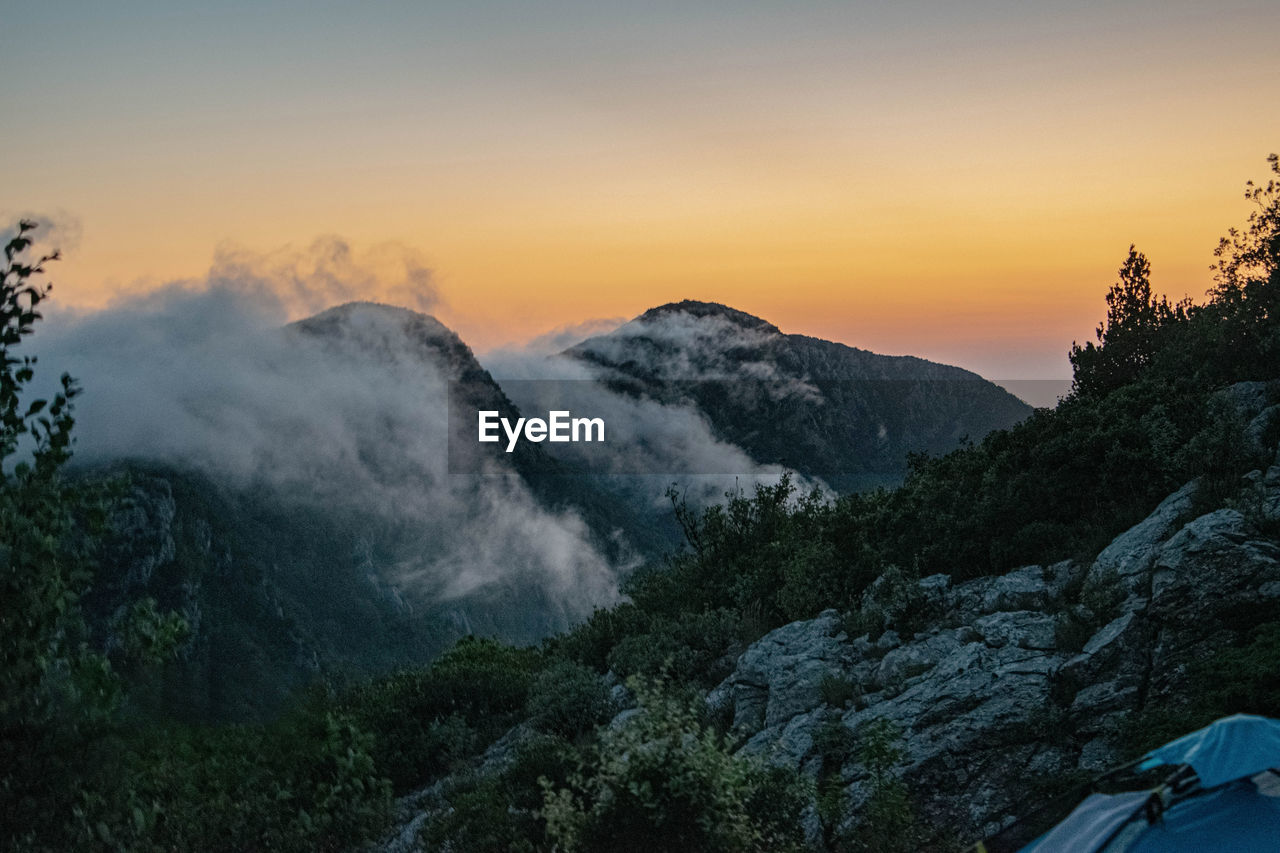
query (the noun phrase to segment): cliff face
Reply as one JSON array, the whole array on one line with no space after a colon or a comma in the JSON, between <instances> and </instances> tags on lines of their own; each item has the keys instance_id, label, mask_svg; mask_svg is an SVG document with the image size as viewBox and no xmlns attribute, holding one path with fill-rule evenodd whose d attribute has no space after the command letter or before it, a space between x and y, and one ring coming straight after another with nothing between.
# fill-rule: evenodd
<instances>
[{"instance_id":1,"label":"cliff face","mask_svg":"<svg viewBox=\"0 0 1280 853\"><path fill-rule=\"evenodd\" d=\"M201 476L156 466L114 469L127 475L127 484L110 517L100 558L99 580L84 604L109 652L113 647L112 618L143 597L155 598L161 609L180 612L191 629L177 659L131 692L132 701L180 719L245 720L272 716L289 694L325 671L332 674L377 671L431 657L467 632L469 615L493 627L463 605L416 613L381 576L387 560L368 535L308 509L280 507L275 501L227 490Z\"/></svg>"}]
</instances>

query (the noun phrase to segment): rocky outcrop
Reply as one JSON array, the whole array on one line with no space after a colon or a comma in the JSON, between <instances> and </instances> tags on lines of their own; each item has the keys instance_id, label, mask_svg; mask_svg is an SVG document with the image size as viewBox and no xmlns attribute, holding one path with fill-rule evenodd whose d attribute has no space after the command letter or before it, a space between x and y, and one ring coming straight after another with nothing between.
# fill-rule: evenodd
<instances>
[{"instance_id":1,"label":"rocky outcrop","mask_svg":"<svg viewBox=\"0 0 1280 853\"><path fill-rule=\"evenodd\" d=\"M822 705L822 686L824 678L840 675L848 669L855 657L836 610L827 610L816 619L792 623L767 634L741 655L733 672L708 698L709 705L719 715L729 714L733 729L748 735L783 724L795 717Z\"/></svg>"},{"instance_id":2,"label":"rocky outcrop","mask_svg":"<svg viewBox=\"0 0 1280 853\"><path fill-rule=\"evenodd\" d=\"M732 702L734 726L745 739L741 749L816 775L824 757L818 754L819 730L834 723L854 733L874 719L888 719L902 732L905 755L901 768L917 793L934 792L931 818L957 825L984 826L1011 805L1004 780L1031 766L1072 767L1076 757L1067 750L1033 745L1033 727L1050 699L1056 672L1067 659L1054 648L1054 618L1042 611L1019 608L1034 600L1049 606L1059 590L1040 567L1027 567L1009 576L963 584L950 592L950 600L974 609L973 624L931 630L903 640L890 631L873 643L869 636L849 639L834 611L774 631L746 650L733 674L708 696L713 708ZM820 689L824 679L840 679L852 686L852 707L829 708ZM840 770L848 789L850 811L855 811L862 796L863 770L854 763ZM934 577L926 584L936 590L942 586ZM793 693L789 685L804 685Z\"/></svg>"},{"instance_id":3,"label":"rocky outcrop","mask_svg":"<svg viewBox=\"0 0 1280 853\"><path fill-rule=\"evenodd\" d=\"M1117 579L1128 598L1123 606L1128 610L1135 610L1143 605L1146 592L1146 582L1159 548L1186 518L1191 511L1198 484L1193 480L1165 499L1148 517L1114 539L1097 557L1089 571L1087 582L1096 586Z\"/></svg>"},{"instance_id":4,"label":"rocky outcrop","mask_svg":"<svg viewBox=\"0 0 1280 853\"><path fill-rule=\"evenodd\" d=\"M1015 782L1099 771L1121 759L1112 738L1121 720L1137 711L1176 704L1186 696L1186 663L1238 640L1243 630L1280 608L1280 547L1274 537L1274 522L1280 518L1280 458L1275 466L1246 478L1239 509L1225 508L1193 518L1195 481L1169 496L1145 519L1120 535L1088 565L1026 566L1005 575L954 584L946 574L925 577L899 596L929 619L904 619L873 589L866 603L897 622L877 635L849 636L847 624L866 624L831 611L772 631L743 652L731 674L707 696L711 710L733 724L743 751L815 776L830 769L822 752L832 726L842 726L854 739L872 720L888 719L901 734L902 759L896 767L926 820L966 835L994 833L1028 809L1025 787ZM838 775L850 819L867 795L866 769L846 756ZM1080 649L1061 629L1071 618L1093 620L1094 629ZM909 635L898 626L923 621L932 627Z\"/></svg>"}]
</instances>

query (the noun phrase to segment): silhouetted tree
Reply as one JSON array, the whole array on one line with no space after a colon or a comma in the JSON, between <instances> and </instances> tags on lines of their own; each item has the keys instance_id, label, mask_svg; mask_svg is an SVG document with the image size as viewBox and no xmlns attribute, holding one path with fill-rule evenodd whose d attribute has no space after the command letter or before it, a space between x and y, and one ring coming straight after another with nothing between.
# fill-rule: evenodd
<instances>
[{"instance_id":1,"label":"silhouetted tree","mask_svg":"<svg viewBox=\"0 0 1280 853\"><path fill-rule=\"evenodd\" d=\"M1157 349L1157 338L1162 328L1185 313L1185 305L1171 305L1166 297L1153 298L1150 281L1150 265L1146 257L1131 244L1125 263L1119 269L1119 279L1106 294L1107 310L1106 318L1096 331L1098 343L1073 344L1069 357L1074 369L1074 390L1079 394L1089 395L1107 392L1134 380L1150 362Z\"/></svg>"}]
</instances>

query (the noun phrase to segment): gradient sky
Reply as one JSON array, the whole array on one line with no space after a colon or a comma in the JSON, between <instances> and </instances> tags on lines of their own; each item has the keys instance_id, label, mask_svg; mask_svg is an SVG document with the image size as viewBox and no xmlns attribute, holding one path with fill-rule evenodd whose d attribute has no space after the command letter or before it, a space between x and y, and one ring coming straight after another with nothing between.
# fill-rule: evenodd
<instances>
[{"instance_id":1,"label":"gradient sky","mask_svg":"<svg viewBox=\"0 0 1280 853\"><path fill-rule=\"evenodd\" d=\"M1130 241L1150 255L1157 290L1201 296L1218 236L1248 215L1242 183L1265 175L1265 154L1280 148L1279 2L1095 2L585 3L153 3L121 2L5 4L0 40L5 171L0 216L41 213L67 223L56 295L72 305L100 306L116 291L204 274L219 244L269 251L337 233L359 247L393 240L420 253L433 269L444 301L437 313L478 350L596 317L630 316L682 297L723 301L796 331L889 353L911 353L960 364L995 378L1069 376L1065 349L1091 336Z\"/></svg>"}]
</instances>

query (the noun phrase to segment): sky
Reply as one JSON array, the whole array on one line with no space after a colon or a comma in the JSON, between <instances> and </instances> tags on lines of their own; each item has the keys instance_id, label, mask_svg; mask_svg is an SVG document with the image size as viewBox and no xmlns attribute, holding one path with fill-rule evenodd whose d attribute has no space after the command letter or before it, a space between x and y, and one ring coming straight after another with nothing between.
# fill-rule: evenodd
<instances>
[{"instance_id":1,"label":"sky","mask_svg":"<svg viewBox=\"0 0 1280 853\"><path fill-rule=\"evenodd\" d=\"M53 276L60 303L91 310L176 279L199 279L228 252L273 258L336 236L372 257L398 251L432 272L431 310L481 351L593 319L632 317L657 304L687 298L725 302L795 332L954 363L996 379L1069 377L1066 349L1091 337L1130 242L1151 258L1155 290L1201 297L1218 237L1248 217L1243 181L1266 175L1265 155L1280 148L1280 53L1274 49L1280 3L1105 2L571 3L561 2L119 3L4 4L0 65L4 173L0 220L35 214L51 219L64 255Z\"/></svg>"}]
</instances>

